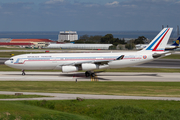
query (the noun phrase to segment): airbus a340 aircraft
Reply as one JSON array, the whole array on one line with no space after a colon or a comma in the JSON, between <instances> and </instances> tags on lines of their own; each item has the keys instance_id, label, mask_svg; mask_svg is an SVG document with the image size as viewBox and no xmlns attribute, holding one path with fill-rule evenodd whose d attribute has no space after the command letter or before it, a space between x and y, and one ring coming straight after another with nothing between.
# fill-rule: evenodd
<instances>
[{"instance_id":1,"label":"airbus a340 aircraft","mask_svg":"<svg viewBox=\"0 0 180 120\"><path fill-rule=\"evenodd\" d=\"M111 68L120 68L133 66L151 61L158 58L165 56L170 55L170 53L166 51L164 51L167 43L171 34L173 28L164 28L152 41L147 47L142 50L137 52L115 53L56 53L28 54L24 54L15 56L6 61L5 62L6 65L13 68L22 69L22 75L26 75L25 74L24 70L48 70L46 69L53 70L62 70L62 72L73 72L81 70L85 70L86 72L85 73L86 77L90 76L94 76L94 72L92 70L98 69Z\"/></svg>"}]
</instances>

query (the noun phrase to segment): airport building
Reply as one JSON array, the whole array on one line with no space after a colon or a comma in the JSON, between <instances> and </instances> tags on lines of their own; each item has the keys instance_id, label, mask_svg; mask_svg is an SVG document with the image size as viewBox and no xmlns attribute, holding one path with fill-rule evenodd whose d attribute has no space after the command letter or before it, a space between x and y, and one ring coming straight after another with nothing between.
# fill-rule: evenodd
<instances>
[{"instance_id":1,"label":"airport building","mask_svg":"<svg viewBox=\"0 0 180 120\"><path fill-rule=\"evenodd\" d=\"M58 36L58 42L64 42L66 40L71 41L78 40L78 35L76 31L60 31L59 35Z\"/></svg>"},{"instance_id":2,"label":"airport building","mask_svg":"<svg viewBox=\"0 0 180 120\"><path fill-rule=\"evenodd\" d=\"M54 41L47 39L13 39L9 42L12 43L30 43L34 44L30 47L40 48L45 47L49 45L49 43L54 42Z\"/></svg>"},{"instance_id":3,"label":"airport building","mask_svg":"<svg viewBox=\"0 0 180 120\"><path fill-rule=\"evenodd\" d=\"M25 47L40 48L45 47L49 45L50 43L54 42L54 41L47 39L15 39L5 38L1 38L0 41L0 45L3 46L18 46Z\"/></svg>"},{"instance_id":4,"label":"airport building","mask_svg":"<svg viewBox=\"0 0 180 120\"><path fill-rule=\"evenodd\" d=\"M109 49L110 46L112 46L112 44L48 44L50 45L45 48L51 48L56 49L54 48L59 49L92 49L90 50L95 49L97 49L95 50L100 49L105 49L105 50Z\"/></svg>"}]
</instances>

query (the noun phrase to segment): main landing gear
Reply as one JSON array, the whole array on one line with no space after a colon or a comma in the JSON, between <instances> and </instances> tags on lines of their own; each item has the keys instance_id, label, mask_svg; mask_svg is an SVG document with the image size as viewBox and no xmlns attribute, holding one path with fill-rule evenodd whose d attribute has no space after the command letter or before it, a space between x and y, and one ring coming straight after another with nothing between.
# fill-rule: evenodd
<instances>
[{"instance_id":1,"label":"main landing gear","mask_svg":"<svg viewBox=\"0 0 180 120\"><path fill-rule=\"evenodd\" d=\"M86 77L91 77L89 76L94 77L95 77L95 73L92 71L86 71L85 74Z\"/></svg>"},{"instance_id":2,"label":"main landing gear","mask_svg":"<svg viewBox=\"0 0 180 120\"><path fill-rule=\"evenodd\" d=\"M23 69L22 71L22 75L24 76L25 75L25 71Z\"/></svg>"}]
</instances>

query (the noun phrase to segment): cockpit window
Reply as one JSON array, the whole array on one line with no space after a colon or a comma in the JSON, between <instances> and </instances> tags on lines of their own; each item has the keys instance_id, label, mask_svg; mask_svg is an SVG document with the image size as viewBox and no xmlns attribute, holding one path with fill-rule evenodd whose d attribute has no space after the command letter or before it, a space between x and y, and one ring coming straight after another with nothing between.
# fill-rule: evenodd
<instances>
[{"instance_id":1,"label":"cockpit window","mask_svg":"<svg viewBox=\"0 0 180 120\"><path fill-rule=\"evenodd\" d=\"M11 60L13 60L13 58L8 59Z\"/></svg>"}]
</instances>

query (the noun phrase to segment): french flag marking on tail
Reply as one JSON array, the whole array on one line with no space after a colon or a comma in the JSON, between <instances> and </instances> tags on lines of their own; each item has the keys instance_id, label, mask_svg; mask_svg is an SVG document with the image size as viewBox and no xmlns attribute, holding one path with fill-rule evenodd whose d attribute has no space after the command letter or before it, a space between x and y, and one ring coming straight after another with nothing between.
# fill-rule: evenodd
<instances>
[{"instance_id":1,"label":"french flag marking on tail","mask_svg":"<svg viewBox=\"0 0 180 120\"><path fill-rule=\"evenodd\" d=\"M164 51L165 50L165 46L166 46L170 36L173 28L165 28L162 30L161 31L151 42L147 47L142 50L145 51L143 50L157 51Z\"/></svg>"},{"instance_id":2,"label":"french flag marking on tail","mask_svg":"<svg viewBox=\"0 0 180 120\"><path fill-rule=\"evenodd\" d=\"M170 28L166 30L164 35L163 36L157 44L152 51L164 51L166 49L161 48L163 49L158 49L159 46L162 41L167 34Z\"/></svg>"}]
</instances>

